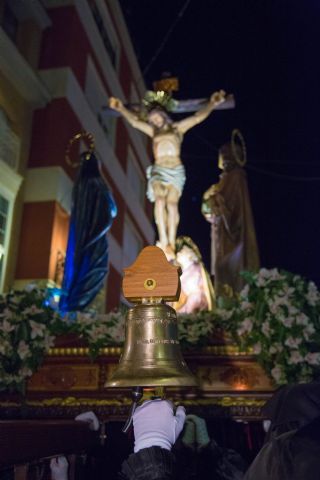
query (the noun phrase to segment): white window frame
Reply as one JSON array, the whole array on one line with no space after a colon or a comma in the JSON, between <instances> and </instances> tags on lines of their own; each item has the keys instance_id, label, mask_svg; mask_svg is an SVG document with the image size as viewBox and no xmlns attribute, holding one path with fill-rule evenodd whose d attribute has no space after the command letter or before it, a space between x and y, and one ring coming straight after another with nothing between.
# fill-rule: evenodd
<instances>
[{"instance_id":1,"label":"white window frame","mask_svg":"<svg viewBox=\"0 0 320 480\"><path fill-rule=\"evenodd\" d=\"M125 234L126 228L129 228L133 234L138 240L140 244L138 247L137 255L139 254L144 244L142 236L140 234L128 215L126 215L124 221L124 236L125 238ZM125 256L124 245L124 241L123 243L122 260L123 268L127 267L135 261L136 257L131 259Z\"/></svg>"},{"instance_id":2,"label":"white window frame","mask_svg":"<svg viewBox=\"0 0 320 480\"><path fill-rule=\"evenodd\" d=\"M115 63L114 68L117 73L119 68L120 62L120 55L121 47L119 39L115 29L113 25L113 21L112 20L105 2L105 0L95 0L96 6L99 11L111 42L115 52Z\"/></svg>"},{"instance_id":3,"label":"white window frame","mask_svg":"<svg viewBox=\"0 0 320 480\"><path fill-rule=\"evenodd\" d=\"M4 162L0 158L0 195L6 199L9 203L5 239L4 246L4 250L3 257L4 257L1 277L0 282L0 292L3 292L3 289L6 276L10 242L12 233L13 219L14 208L16 197L23 179L22 177L15 172Z\"/></svg>"},{"instance_id":4,"label":"white window frame","mask_svg":"<svg viewBox=\"0 0 320 480\"><path fill-rule=\"evenodd\" d=\"M0 142L2 140L4 144L4 149L0 143L0 159L16 172L19 162L21 147L21 141L18 135L14 131L11 126L7 115L4 109L0 107ZM9 163L6 158L12 159L14 163Z\"/></svg>"},{"instance_id":5,"label":"white window frame","mask_svg":"<svg viewBox=\"0 0 320 480\"><path fill-rule=\"evenodd\" d=\"M98 118L98 115L101 115L102 123L104 119L103 107L108 105L109 96L106 91L103 83L92 59L90 56L88 56L85 85L84 93L89 106L105 135L111 146L114 146L115 142L116 122L116 117L110 116L109 124L106 127L110 133L106 134ZM99 111L96 111L92 105L89 99L88 84L88 78L89 76L94 79L94 83L97 85L97 89L102 93L102 97L105 99L101 105ZM90 96L94 93L90 90ZM97 94L97 99L99 103L99 98Z\"/></svg>"},{"instance_id":6,"label":"white window frame","mask_svg":"<svg viewBox=\"0 0 320 480\"><path fill-rule=\"evenodd\" d=\"M144 209L145 205L146 189L146 182L145 175L142 171L137 160L136 156L133 151L133 150L129 145L127 155L127 180L132 190L136 196L140 205ZM142 188L141 189L141 193L140 191L138 195L133 186L130 180L129 169L130 162L134 167L137 174L137 175L140 179Z\"/></svg>"}]
</instances>

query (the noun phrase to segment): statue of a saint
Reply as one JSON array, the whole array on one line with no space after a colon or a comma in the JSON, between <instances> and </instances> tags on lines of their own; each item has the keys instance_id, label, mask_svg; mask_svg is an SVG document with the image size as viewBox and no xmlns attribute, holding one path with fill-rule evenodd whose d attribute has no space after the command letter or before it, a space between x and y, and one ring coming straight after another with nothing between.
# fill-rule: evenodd
<instances>
[{"instance_id":1,"label":"statue of a saint","mask_svg":"<svg viewBox=\"0 0 320 480\"><path fill-rule=\"evenodd\" d=\"M216 296L223 295L228 295L239 292L245 284L244 280L239 274L243 270L255 271L259 269L259 256L252 212L250 202L246 174L243 168L246 161L244 142L242 150L239 144L234 141L237 134L243 143L243 139L239 131L235 130L232 137L232 142L222 146L219 151L219 167L222 171L219 183L213 185L203 194L202 212L207 221L211 222L211 272L214 276Z\"/></svg>"},{"instance_id":2,"label":"statue of a saint","mask_svg":"<svg viewBox=\"0 0 320 480\"><path fill-rule=\"evenodd\" d=\"M214 291L210 276L204 266L200 252L198 248L191 238L186 236L178 236L176 243L176 262L181 266L182 274L180 278L181 284L181 292L179 300L172 305L178 313L193 313L205 310L212 311L215 304Z\"/></svg>"},{"instance_id":3,"label":"statue of a saint","mask_svg":"<svg viewBox=\"0 0 320 480\"><path fill-rule=\"evenodd\" d=\"M109 101L109 107L117 111L134 127L152 138L152 142L154 158L154 165L148 167L146 174L148 179L147 196L151 202L155 202L154 214L159 236L159 246L169 255L174 255L176 236L179 219L178 203L186 180L185 170L180 158L181 146L184 134L190 129L206 119L215 108L225 101L225 92L221 90L212 94L208 103L194 114L182 120L176 122L171 119L165 106L165 102L154 102L149 105L146 121L139 118L138 114L126 108L119 99L111 97ZM160 98L165 98L166 92L156 92ZM173 101L171 97L167 96L168 102Z\"/></svg>"}]
</instances>

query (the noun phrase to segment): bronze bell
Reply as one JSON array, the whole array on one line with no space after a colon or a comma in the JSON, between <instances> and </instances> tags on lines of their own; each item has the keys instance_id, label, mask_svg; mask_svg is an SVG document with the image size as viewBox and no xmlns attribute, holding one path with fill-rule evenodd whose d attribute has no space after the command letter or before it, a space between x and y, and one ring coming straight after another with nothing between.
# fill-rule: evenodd
<instances>
[{"instance_id":1,"label":"bronze bell","mask_svg":"<svg viewBox=\"0 0 320 480\"><path fill-rule=\"evenodd\" d=\"M177 314L173 308L165 304L164 300L173 301L179 298L180 291L179 268L170 264L161 249L157 247L146 247L132 266L125 270L123 289L125 297L131 301L142 302L129 310L126 319L126 325L125 344L119 364L110 380L106 382L105 387L156 386L197 386L196 380L188 368L182 356L178 338Z\"/></svg>"}]
</instances>

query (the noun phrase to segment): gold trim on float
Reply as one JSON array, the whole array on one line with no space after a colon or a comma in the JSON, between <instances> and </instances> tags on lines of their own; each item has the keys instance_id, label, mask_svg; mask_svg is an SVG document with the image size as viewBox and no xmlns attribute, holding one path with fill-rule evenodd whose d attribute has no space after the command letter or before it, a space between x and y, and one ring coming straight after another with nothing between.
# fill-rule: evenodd
<instances>
[{"instance_id":1,"label":"gold trim on float","mask_svg":"<svg viewBox=\"0 0 320 480\"><path fill-rule=\"evenodd\" d=\"M237 356L243 356L252 355L253 353L252 349L245 351L240 351L236 345L212 345L210 346L202 347L198 350L193 351L196 354L208 354L220 356L230 355ZM89 347L55 347L49 349L48 356L89 356L90 352ZM118 346L108 346L110 347L105 347L99 350L99 355L110 356L119 356L122 352L122 347ZM184 352L188 354L190 350L184 350ZM189 353L194 353L191 349Z\"/></svg>"},{"instance_id":2,"label":"gold trim on float","mask_svg":"<svg viewBox=\"0 0 320 480\"><path fill-rule=\"evenodd\" d=\"M65 407L92 406L129 406L132 402L131 397L125 397L121 400L113 399L83 398L69 397L64 398L60 397L49 398L49 399L26 401L25 405L32 407L52 407L56 406ZM212 405L226 407L236 407L240 406L247 407L263 407L268 399L259 399L240 397L222 397L218 398L194 399L183 399L183 406L208 406ZM17 402L11 402L0 402L0 407L8 407L21 406L21 404ZM176 403L181 403L181 399L173 402Z\"/></svg>"},{"instance_id":3,"label":"gold trim on float","mask_svg":"<svg viewBox=\"0 0 320 480\"><path fill-rule=\"evenodd\" d=\"M55 347L49 349L48 355L51 356L90 356L90 351L88 347ZM99 350L99 355L112 356L120 356L122 351L122 347L113 347L105 347Z\"/></svg>"}]
</instances>

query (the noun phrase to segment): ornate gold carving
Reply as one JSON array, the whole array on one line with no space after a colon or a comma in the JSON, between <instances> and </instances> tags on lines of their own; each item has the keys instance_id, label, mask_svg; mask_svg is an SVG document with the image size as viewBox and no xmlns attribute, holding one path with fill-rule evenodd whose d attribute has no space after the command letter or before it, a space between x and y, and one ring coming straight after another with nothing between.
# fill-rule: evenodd
<instances>
[{"instance_id":1,"label":"ornate gold carving","mask_svg":"<svg viewBox=\"0 0 320 480\"><path fill-rule=\"evenodd\" d=\"M240 351L236 345L213 345L200 348L196 351L200 354L207 354L215 356L245 356L252 355L252 350L244 351ZM89 348L85 347L55 347L50 349L48 355L51 356L89 356ZM122 347L116 346L110 346L102 348L99 352L99 355L106 356L120 356L122 351ZM169 320L163 319L163 323L164 322ZM147 319L152 321L152 318ZM173 321L173 317L172 319L169 321Z\"/></svg>"},{"instance_id":2,"label":"ornate gold carving","mask_svg":"<svg viewBox=\"0 0 320 480\"><path fill-rule=\"evenodd\" d=\"M103 399L98 398L74 397L70 396L65 398L61 397L56 397L39 400L27 400L25 405L36 407L45 407L56 406L67 407L90 406L125 406L130 405L132 401L130 397ZM266 402L268 398L262 398L260 399L252 397L249 398L241 396L237 397L225 396L224 397L210 398L205 398L183 399L183 405L187 407L196 406L211 406L213 405L225 407L262 407ZM20 406L20 403L16 402L7 401L5 402L0 402L0 407L9 407ZM174 403L180 404L182 400L174 400Z\"/></svg>"},{"instance_id":3,"label":"ornate gold carving","mask_svg":"<svg viewBox=\"0 0 320 480\"><path fill-rule=\"evenodd\" d=\"M230 385L233 389L238 390L247 390L255 387L260 384L260 377L259 373L256 368L248 367L243 367L233 366L223 371L220 375L220 379Z\"/></svg>"},{"instance_id":4,"label":"ornate gold carving","mask_svg":"<svg viewBox=\"0 0 320 480\"><path fill-rule=\"evenodd\" d=\"M28 383L28 390L33 391L62 391L74 390L72 391L81 390L97 390L99 386L99 365L75 365L71 366L67 365L59 365L59 367L50 365L45 365L36 373L31 377Z\"/></svg>"},{"instance_id":5,"label":"ornate gold carving","mask_svg":"<svg viewBox=\"0 0 320 480\"><path fill-rule=\"evenodd\" d=\"M216 391L214 392L225 391L235 392L241 390L268 391L272 391L272 386L268 377L259 365L251 362L235 362L233 363L227 363L215 365L198 365L196 372L201 390L207 392Z\"/></svg>"},{"instance_id":6,"label":"ornate gold carving","mask_svg":"<svg viewBox=\"0 0 320 480\"><path fill-rule=\"evenodd\" d=\"M48 355L51 356L89 356L89 348L85 347L55 347L50 349ZM99 355L110 356L120 356L122 351L122 347L112 346L108 347L105 347L99 350Z\"/></svg>"}]
</instances>

